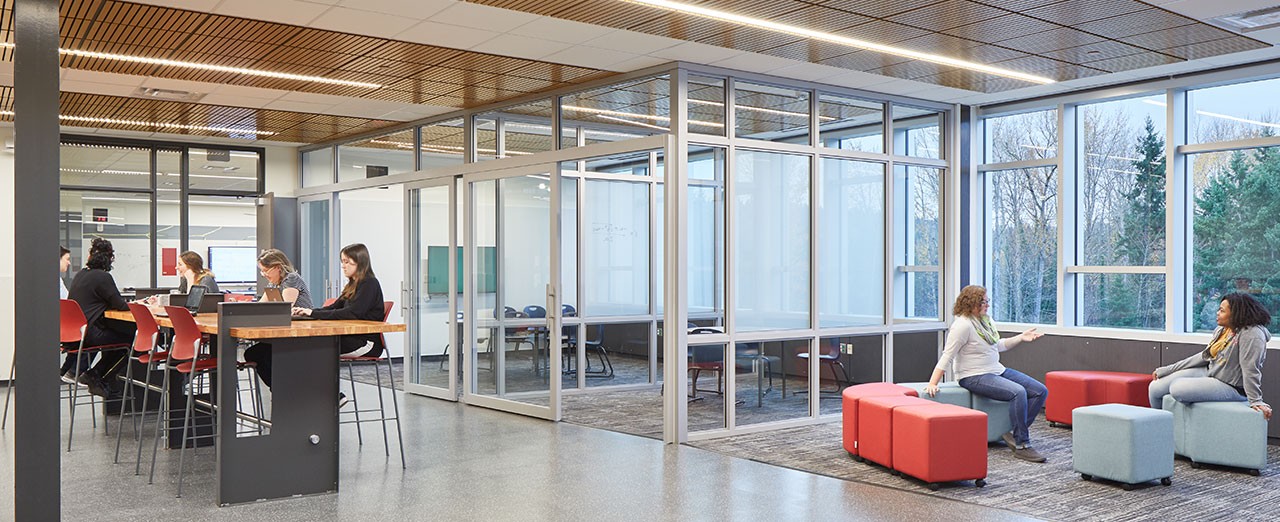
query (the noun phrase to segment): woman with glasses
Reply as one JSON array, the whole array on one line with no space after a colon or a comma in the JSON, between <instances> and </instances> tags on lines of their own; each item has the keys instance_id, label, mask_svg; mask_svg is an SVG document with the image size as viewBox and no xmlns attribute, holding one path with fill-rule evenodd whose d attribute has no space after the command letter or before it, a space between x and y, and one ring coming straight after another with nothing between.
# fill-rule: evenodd
<instances>
[{"instance_id":1,"label":"woman with glasses","mask_svg":"<svg viewBox=\"0 0 1280 522\"><path fill-rule=\"evenodd\" d=\"M258 258L258 264L260 273L267 282L266 288L279 289L283 300L301 308L312 308L312 301L306 283L283 252L277 249L267 249L262 252Z\"/></svg>"},{"instance_id":2,"label":"woman with glasses","mask_svg":"<svg viewBox=\"0 0 1280 522\"><path fill-rule=\"evenodd\" d=\"M1013 337L1001 339L988 313L989 301L984 287L971 285L962 289L953 307L953 312L956 317L947 334L944 350L925 390L931 397L936 395L939 383L947 367L955 362L955 376L959 385L974 394L1010 404L1009 413L1013 431L1003 434L1002 439L1013 451L1015 457L1032 462L1045 462L1045 458L1029 445L1029 427L1043 408L1048 392L1043 384L1024 374L1001 365L999 353L1015 347L1024 342L1034 341L1042 336L1033 328Z\"/></svg>"}]
</instances>

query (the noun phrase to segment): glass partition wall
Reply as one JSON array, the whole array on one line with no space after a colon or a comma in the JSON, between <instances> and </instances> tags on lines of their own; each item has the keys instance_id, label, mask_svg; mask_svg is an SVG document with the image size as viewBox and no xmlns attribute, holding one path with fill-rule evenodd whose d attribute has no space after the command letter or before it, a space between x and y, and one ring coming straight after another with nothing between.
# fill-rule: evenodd
<instances>
[{"instance_id":1,"label":"glass partition wall","mask_svg":"<svg viewBox=\"0 0 1280 522\"><path fill-rule=\"evenodd\" d=\"M303 150L303 197L318 197L403 184L404 219L406 347L407 391L679 442L835 419L841 390L853 383L892 380L894 332L942 330L949 282L942 269L946 232L951 112L947 106L761 76L681 66L627 74L560 93L445 115L391 132ZM395 149L418 150L418 170L377 179L343 178L341 158L353 147L399 142Z\"/></svg>"}]
</instances>

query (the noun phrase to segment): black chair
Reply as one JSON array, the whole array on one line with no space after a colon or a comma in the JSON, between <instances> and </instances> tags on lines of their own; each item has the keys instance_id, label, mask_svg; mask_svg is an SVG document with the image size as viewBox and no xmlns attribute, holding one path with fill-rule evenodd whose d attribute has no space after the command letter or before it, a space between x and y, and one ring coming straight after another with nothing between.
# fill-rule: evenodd
<instances>
[{"instance_id":1,"label":"black chair","mask_svg":"<svg viewBox=\"0 0 1280 522\"><path fill-rule=\"evenodd\" d=\"M584 372L588 378L614 378L614 369L602 342L604 325L583 325L587 333L584 342L586 365ZM563 334L562 354L566 361L564 373L569 374L574 372L574 367L572 363L576 358L576 351L577 341L576 328L569 327L563 329L570 333ZM590 354L596 354L600 367L593 371L590 359Z\"/></svg>"}]
</instances>

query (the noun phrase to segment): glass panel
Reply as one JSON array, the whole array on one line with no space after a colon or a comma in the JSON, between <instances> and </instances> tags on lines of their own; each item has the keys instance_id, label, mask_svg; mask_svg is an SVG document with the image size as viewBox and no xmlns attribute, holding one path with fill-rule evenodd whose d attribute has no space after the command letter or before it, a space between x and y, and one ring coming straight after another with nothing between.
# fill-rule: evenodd
<instances>
[{"instance_id":1,"label":"glass panel","mask_svg":"<svg viewBox=\"0 0 1280 522\"><path fill-rule=\"evenodd\" d=\"M697 76L691 75L688 79L688 131L692 133L710 134L720 136L725 136L725 80L720 78Z\"/></svg>"},{"instance_id":2,"label":"glass panel","mask_svg":"<svg viewBox=\"0 0 1280 522\"><path fill-rule=\"evenodd\" d=\"M825 239L818 244L819 260L819 327L830 327L884 324L884 194L885 164L823 158L820 178L821 194L818 233Z\"/></svg>"},{"instance_id":3,"label":"glass panel","mask_svg":"<svg viewBox=\"0 0 1280 522\"><path fill-rule=\"evenodd\" d=\"M586 180L586 219L583 242L586 265L583 272L586 300L583 314L594 317L648 314L649 308L649 184L606 180Z\"/></svg>"},{"instance_id":4,"label":"glass panel","mask_svg":"<svg viewBox=\"0 0 1280 522\"><path fill-rule=\"evenodd\" d=\"M562 339L565 357L565 387L575 387L579 368L584 376L586 387L612 386L630 384L644 384L650 382L650 363L649 322L618 324L588 324L583 327L586 333L582 340L585 363L579 363L577 355L577 328L568 328L564 330L567 337ZM661 407L660 395L645 395L651 399L654 409L649 410L660 427ZM638 412L634 412L620 412L627 416Z\"/></svg>"},{"instance_id":5,"label":"glass panel","mask_svg":"<svg viewBox=\"0 0 1280 522\"><path fill-rule=\"evenodd\" d=\"M1274 94L1280 87L1280 79L1265 80L1187 91L1189 141L1193 143L1204 143L1270 136L1274 136L1280 127L1280 105L1275 101ZM1163 96L1159 99L1144 102L1151 104L1159 103L1163 106Z\"/></svg>"},{"instance_id":6,"label":"glass panel","mask_svg":"<svg viewBox=\"0 0 1280 522\"><path fill-rule=\"evenodd\" d=\"M390 318L399 320L402 312L401 291L405 273L405 218L404 191L398 186L393 189L381 187L342 192L338 197L340 219L337 224L339 243L344 246L356 243L364 243L370 255L371 266L380 284L384 300L397 302ZM396 332L383 335L388 357L403 357L404 333ZM339 291L346 283L346 279L339 274L333 276L338 282ZM339 256L338 248L331 255Z\"/></svg>"},{"instance_id":7,"label":"glass panel","mask_svg":"<svg viewBox=\"0 0 1280 522\"><path fill-rule=\"evenodd\" d=\"M894 258L897 268L894 275L895 293L898 296L895 317L939 319L939 282L941 221L940 217L941 169L896 164L894 186L896 207L895 222Z\"/></svg>"},{"instance_id":8,"label":"glass panel","mask_svg":"<svg viewBox=\"0 0 1280 522\"><path fill-rule=\"evenodd\" d=\"M259 192L258 188L260 157L259 153L255 151L191 148L188 153L190 189L197 190L235 191L255 194ZM166 176L179 172L171 169Z\"/></svg>"},{"instance_id":9,"label":"glass panel","mask_svg":"<svg viewBox=\"0 0 1280 522\"><path fill-rule=\"evenodd\" d=\"M62 190L60 194L60 213L59 234L61 244L72 251L72 265L69 270L68 280L73 280L76 273L83 268L93 239L101 237L111 241L116 256L111 273L118 288L150 287L153 269L150 246L151 212L150 195L112 192L97 192Z\"/></svg>"},{"instance_id":10,"label":"glass panel","mask_svg":"<svg viewBox=\"0 0 1280 522\"><path fill-rule=\"evenodd\" d=\"M86 186L151 190L151 169L150 148L109 145L63 143L60 147L60 182L62 186Z\"/></svg>"},{"instance_id":11,"label":"glass panel","mask_svg":"<svg viewBox=\"0 0 1280 522\"><path fill-rule=\"evenodd\" d=\"M329 277L331 261L330 228L331 216L329 199L301 201L301 237L302 255L298 268L306 283L314 301L322 302L333 295L331 291L332 284Z\"/></svg>"},{"instance_id":12,"label":"glass panel","mask_svg":"<svg viewBox=\"0 0 1280 522\"><path fill-rule=\"evenodd\" d=\"M1077 280L1081 290L1080 325L1085 326L1094 326L1160 330L1164 329L1165 287L1165 274L1093 274L1077 274Z\"/></svg>"},{"instance_id":13,"label":"glass panel","mask_svg":"<svg viewBox=\"0 0 1280 522\"><path fill-rule=\"evenodd\" d=\"M884 103L826 94L821 94L819 100L819 114L820 146L839 149L878 153L884 151Z\"/></svg>"},{"instance_id":14,"label":"glass panel","mask_svg":"<svg viewBox=\"0 0 1280 522\"><path fill-rule=\"evenodd\" d=\"M726 345L689 345L688 350L688 371L689 377L688 388L690 397L687 408L687 430L691 432L708 430L723 429L727 427L726 401L724 399L724 384L727 356Z\"/></svg>"},{"instance_id":15,"label":"glass panel","mask_svg":"<svg viewBox=\"0 0 1280 522\"><path fill-rule=\"evenodd\" d=\"M1005 116L987 118L983 120L986 150L985 159L986 163L998 163L1053 158L1057 156L1057 109L1052 109Z\"/></svg>"},{"instance_id":16,"label":"glass panel","mask_svg":"<svg viewBox=\"0 0 1280 522\"><path fill-rule=\"evenodd\" d=\"M827 337L820 339L818 360L820 396L819 415L839 414L842 410L840 396L844 387L859 383L880 382L884 381L884 337L879 335ZM808 367L804 366L802 372L807 375Z\"/></svg>"},{"instance_id":17,"label":"glass panel","mask_svg":"<svg viewBox=\"0 0 1280 522\"><path fill-rule=\"evenodd\" d=\"M1222 295L1232 292L1246 292L1258 299L1273 317L1280 317L1280 263L1274 253L1280 250L1280 237L1275 232L1275 217L1280 214L1280 203L1274 188L1280 179L1280 147L1190 155L1195 203L1192 231L1193 241L1191 331L1211 331L1216 325L1216 311ZM1273 321L1269 326L1272 332L1280 332L1280 321Z\"/></svg>"},{"instance_id":18,"label":"glass panel","mask_svg":"<svg viewBox=\"0 0 1280 522\"><path fill-rule=\"evenodd\" d=\"M531 103L488 112L476 116L477 142L477 158L486 160L491 159L528 155L552 150L554 146L551 133L552 106L550 100L546 99ZM500 147L495 131L500 125L502 132Z\"/></svg>"},{"instance_id":19,"label":"glass panel","mask_svg":"<svg viewBox=\"0 0 1280 522\"><path fill-rule=\"evenodd\" d=\"M1155 102L1163 104L1163 95L1093 104L1079 107L1081 157L1077 163L1085 166L1079 177L1078 205L1079 219L1079 265L1154 266L1163 265L1165 252L1165 163L1164 148L1165 110Z\"/></svg>"},{"instance_id":20,"label":"glass panel","mask_svg":"<svg viewBox=\"0 0 1280 522\"><path fill-rule=\"evenodd\" d=\"M989 283L990 313L995 320L1005 322L1056 324L1057 276L1057 167L1044 167L986 173L990 195L988 211L991 273Z\"/></svg>"},{"instance_id":21,"label":"glass panel","mask_svg":"<svg viewBox=\"0 0 1280 522\"><path fill-rule=\"evenodd\" d=\"M809 91L742 82L736 82L735 87L735 101L736 137L793 143L808 144L810 114Z\"/></svg>"},{"instance_id":22,"label":"glass panel","mask_svg":"<svg viewBox=\"0 0 1280 522\"><path fill-rule=\"evenodd\" d=\"M497 130L497 120L487 117L490 113L473 117L474 127L474 132L476 144L475 157L476 162L492 160L498 158Z\"/></svg>"},{"instance_id":23,"label":"glass panel","mask_svg":"<svg viewBox=\"0 0 1280 522\"><path fill-rule=\"evenodd\" d=\"M420 126L420 143L419 147L421 168L425 170L431 168L462 164L465 157L465 148L463 119L458 118Z\"/></svg>"},{"instance_id":24,"label":"glass panel","mask_svg":"<svg viewBox=\"0 0 1280 522\"><path fill-rule=\"evenodd\" d=\"M650 152L642 151L611 156L592 158L585 161L585 172L592 173L617 174L626 175L649 176L649 160Z\"/></svg>"},{"instance_id":25,"label":"glass panel","mask_svg":"<svg viewBox=\"0 0 1280 522\"><path fill-rule=\"evenodd\" d=\"M740 331L803 328L809 326L810 234L809 162L806 156L738 150L734 178L736 224L734 241L736 329Z\"/></svg>"},{"instance_id":26,"label":"glass panel","mask_svg":"<svg viewBox=\"0 0 1280 522\"><path fill-rule=\"evenodd\" d=\"M339 182L363 179L398 173L410 172L414 170L414 146L413 131L410 129L338 147L339 160L338 171Z\"/></svg>"},{"instance_id":27,"label":"glass panel","mask_svg":"<svg viewBox=\"0 0 1280 522\"><path fill-rule=\"evenodd\" d=\"M449 185L418 189L412 192L413 213L417 230L416 243L410 247L416 249L418 262L416 280L420 282L416 308L417 370L418 383L439 388L449 388L448 353L456 346L450 342L451 329L461 329L462 322L455 322L455 315L449 304L449 296L454 295L461 301L461 250L450 249L448 224L450 219ZM449 277L450 257L457 259L458 276L455 280ZM460 340L463 332L459 330L455 333Z\"/></svg>"},{"instance_id":28,"label":"glass panel","mask_svg":"<svg viewBox=\"0 0 1280 522\"><path fill-rule=\"evenodd\" d=\"M667 75L630 81L561 97L562 125L564 129L577 129L584 133L586 145L667 133L670 127L670 81Z\"/></svg>"},{"instance_id":29,"label":"glass panel","mask_svg":"<svg viewBox=\"0 0 1280 522\"><path fill-rule=\"evenodd\" d=\"M942 157L941 131L943 123L943 113L936 110L896 105L892 107L894 152L898 155L938 159Z\"/></svg>"},{"instance_id":30,"label":"glass panel","mask_svg":"<svg viewBox=\"0 0 1280 522\"><path fill-rule=\"evenodd\" d=\"M157 177L156 239L158 256L155 269L157 286L175 288L181 283L175 268L177 256L181 253L181 183L182 151L161 149L156 154L157 172L161 174ZM165 263L166 255L175 262Z\"/></svg>"},{"instance_id":31,"label":"glass panel","mask_svg":"<svg viewBox=\"0 0 1280 522\"><path fill-rule=\"evenodd\" d=\"M688 292L690 320L709 325L724 325L725 223L724 172L726 151L722 148L691 145L689 156L691 174L698 173L697 178L704 181L691 181L688 186ZM661 315L663 308L663 288L665 243L661 237L656 244L658 263L655 268L657 282L654 300L657 312ZM658 184L656 198L657 233L665 234L664 194L662 184Z\"/></svg>"},{"instance_id":32,"label":"glass panel","mask_svg":"<svg viewBox=\"0 0 1280 522\"><path fill-rule=\"evenodd\" d=\"M327 147L303 153L302 158L303 165L302 186L309 187L334 183L333 162L333 147Z\"/></svg>"},{"instance_id":33,"label":"glass panel","mask_svg":"<svg viewBox=\"0 0 1280 522\"><path fill-rule=\"evenodd\" d=\"M188 248L202 257L206 267L213 271L221 291L245 291L256 285L259 276L256 261L257 231L257 207L253 198L191 195L189 199L189 229ZM233 249L219 249L215 252L215 247L238 247Z\"/></svg>"},{"instance_id":34,"label":"glass panel","mask_svg":"<svg viewBox=\"0 0 1280 522\"><path fill-rule=\"evenodd\" d=\"M575 317L579 306L578 297L578 279L581 275L578 270L577 255L579 246L578 217L578 204L577 197L579 180L571 177L561 177L561 214L561 303L572 308Z\"/></svg>"},{"instance_id":35,"label":"glass panel","mask_svg":"<svg viewBox=\"0 0 1280 522\"><path fill-rule=\"evenodd\" d=\"M764 342L740 342L735 344L735 362L734 371L736 400L735 407L735 421L738 426L810 417L806 362L810 352L808 339Z\"/></svg>"}]
</instances>

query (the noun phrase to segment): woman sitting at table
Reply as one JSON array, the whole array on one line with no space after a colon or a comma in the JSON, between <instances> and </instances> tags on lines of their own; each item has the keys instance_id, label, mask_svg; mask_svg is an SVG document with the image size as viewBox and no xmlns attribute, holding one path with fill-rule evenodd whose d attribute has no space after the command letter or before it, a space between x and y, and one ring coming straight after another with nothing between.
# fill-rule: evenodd
<instances>
[{"instance_id":1,"label":"woman sitting at table","mask_svg":"<svg viewBox=\"0 0 1280 522\"><path fill-rule=\"evenodd\" d=\"M88 322L83 337L83 346L95 346L132 343L136 327L130 323L108 319L103 316L107 310L129 311L127 301L122 297L110 272L114 258L114 249L109 240L97 237L92 241L85 269L77 273L68 291L69 298L79 304ZM79 367L80 375L76 376L77 382L88 386L90 393L105 397L109 392L108 386L123 367L120 363L127 358L125 350L106 350L101 352L98 362L91 368L86 369L91 359L91 354L68 356L62 367L62 373L69 378Z\"/></svg>"},{"instance_id":2,"label":"woman sitting at table","mask_svg":"<svg viewBox=\"0 0 1280 522\"><path fill-rule=\"evenodd\" d=\"M358 243L344 247L341 251L340 258L342 270L348 281L337 300L323 308L293 307L293 314L297 316L309 316L318 319L383 321L385 317L382 289L371 267L370 257L366 246ZM345 335L339 337L340 350L342 354L357 356L379 356L384 348L381 336L377 334ZM255 364L259 376L267 386L271 387L271 346L266 343L261 343L245 351L245 360Z\"/></svg>"},{"instance_id":3,"label":"woman sitting at table","mask_svg":"<svg viewBox=\"0 0 1280 522\"><path fill-rule=\"evenodd\" d=\"M312 301L306 283L283 252L277 249L266 249L258 258L259 272L267 281L266 288L272 288L279 289L283 300L301 308L312 308Z\"/></svg>"},{"instance_id":4,"label":"woman sitting at table","mask_svg":"<svg viewBox=\"0 0 1280 522\"><path fill-rule=\"evenodd\" d=\"M175 266L177 273L181 278L179 286L179 293L187 293L190 286L201 285L206 287L206 293L216 293L220 291L213 273L205 268L202 257L194 251L186 251L181 254Z\"/></svg>"}]
</instances>

